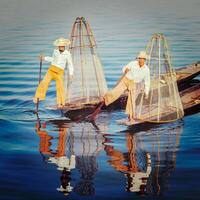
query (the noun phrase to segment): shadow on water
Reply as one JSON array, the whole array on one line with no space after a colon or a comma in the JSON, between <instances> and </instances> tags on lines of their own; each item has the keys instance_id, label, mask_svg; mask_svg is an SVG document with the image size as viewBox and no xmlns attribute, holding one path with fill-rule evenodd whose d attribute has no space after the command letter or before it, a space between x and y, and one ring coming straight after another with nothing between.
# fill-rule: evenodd
<instances>
[{"instance_id":1,"label":"shadow on water","mask_svg":"<svg viewBox=\"0 0 200 200\"><path fill-rule=\"evenodd\" d=\"M166 126L155 127L149 130L133 133L128 130L122 133L108 133L108 124L100 123L100 125L88 123L72 123L66 120L52 120L41 122L39 118L35 126L35 130L39 138L39 151L42 157L43 162L49 165L54 165L60 173L60 185L55 189L65 195L72 195L72 197L80 198L83 196L93 196L97 199L100 199L98 194L99 190L97 181L99 177L98 173L105 173L106 169L110 168L118 174L119 178L112 183L117 185L108 184L105 188L103 183L101 190L107 194L114 187L125 192L124 198L130 198L129 194L140 195L159 196L166 193L169 185L168 182L172 173L176 167L176 155L179 148L179 141L183 123L182 122L174 123L170 128ZM102 182L108 183L105 175ZM100 167L102 164L102 158L105 162L104 166Z\"/></svg>"}]
</instances>

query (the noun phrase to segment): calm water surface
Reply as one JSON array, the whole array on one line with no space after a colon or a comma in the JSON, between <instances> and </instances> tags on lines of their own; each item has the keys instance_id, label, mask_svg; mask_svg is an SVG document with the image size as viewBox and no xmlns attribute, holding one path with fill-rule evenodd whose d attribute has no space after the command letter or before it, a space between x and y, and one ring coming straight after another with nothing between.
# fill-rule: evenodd
<instances>
[{"instance_id":1,"label":"calm water surface","mask_svg":"<svg viewBox=\"0 0 200 200\"><path fill-rule=\"evenodd\" d=\"M182 121L156 127L149 130L135 133L129 131L123 126L117 125L115 121L125 116L122 111L101 113L95 124L81 123L70 123L63 118L60 113L49 111L44 106L55 103L55 84L52 83L48 92L46 102L40 105L40 125L33 113L34 107L32 100L38 81L38 55L42 52L49 56L52 52L52 41L61 36L69 37L73 22L77 16L85 16L93 29L95 35L109 88L113 86L120 76L122 66L136 57L138 51L143 50L154 32L163 32L168 39L173 57L174 68L178 68L200 60L200 37L199 14L200 4L199 0L173 0L163 1L153 0L149 1L141 0L104 0L100 1L84 0L64 0L0 0L0 130L0 198L4 200L33 199L133 199L199 199L200 161L199 157L200 147L200 114L185 117ZM60 185L68 185L68 193L59 192ZM71 166L70 172L66 172L62 167L63 161ZM48 67L48 63L43 65L43 75Z\"/></svg>"}]
</instances>

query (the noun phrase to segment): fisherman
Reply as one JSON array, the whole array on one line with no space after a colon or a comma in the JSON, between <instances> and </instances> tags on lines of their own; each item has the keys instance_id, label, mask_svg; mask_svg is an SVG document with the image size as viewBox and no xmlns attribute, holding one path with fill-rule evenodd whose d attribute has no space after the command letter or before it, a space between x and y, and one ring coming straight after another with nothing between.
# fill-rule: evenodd
<instances>
[{"instance_id":1,"label":"fisherman","mask_svg":"<svg viewBox=\"0 0 200 200\"><path fill-rule=\"evenodd\" d=\"M150 72L148 66L146 65L146 61L148 58L148 56L145 51L141 51L137 57L136 60L130 62L124 67L123 68L123 72L124 74L117 84L112 90L107 92L103 98L103 100L96 110L90 117L91 120L93 120L100 110L100 109L104 104L107 106L116 100L120 97L120 95L124 93L124 91L128 90L128 98L126 108L126 114L128 114L128 122L132 124L133 124L135 115L134 110L135 112L135 102L138 95L143 88L145 92L145 99L148 99L148 96L150 88Z\"/></svg>"},{"instance_id":2,"label":"fisherman","mask_svg":"<svg viewBox=\"0 0 200 200\"><path fill-rule=\"evenodd\" d=\"M70 40L62 37L54 41L53 45L57 47L54 49L52 57L44 56L40 56L40 60L51 62L51 64L48 70L43 79L40 83L36 91L33 101L36 103L41 100L45 100L47 90L51 81L51 80L55 80L56 82L57 104L60 109L61 108L65 105L65 101L64 80L64 71L66 66L67 66L69 74L69 78L70 82L74 79L73 78L74 69L70 52L66 49L70 44Z\"/></svg>"}]
</instances>

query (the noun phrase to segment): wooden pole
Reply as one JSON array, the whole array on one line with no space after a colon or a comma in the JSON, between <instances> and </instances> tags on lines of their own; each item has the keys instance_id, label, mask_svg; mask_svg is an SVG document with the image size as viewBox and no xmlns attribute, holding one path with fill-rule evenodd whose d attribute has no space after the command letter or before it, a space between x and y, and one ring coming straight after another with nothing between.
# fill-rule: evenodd
<instances>
[{"instance_id":1,"label":"wooden pole","mask_svg":"<svg viewBox=\"0 0 200 200\"><path fill-rule=\"evenodd\" d=\"M101 110L101 109L105 103L103 100L98 106L93 113L86 118L88 122L89 121L91 122L94 121L96 117ZM126 75L126 73L124 73L118 81L116 85L115 84L115 88Z\"/></svg>"},{"instance_id":2,"label":"wooden pole","mask_svg":"<svg viewBox=\"0 0 200 200\"><path fill-rule=\"evenodd\" d=\"M42 57L40 54L40 64L38 65L40 65L39 69L39 73L38 84L39 85L41 81L41 77L42 65ZM39 108L39 98L37 98L36 109L36 114L38 114Z\"/></svg>"}]
</instances>

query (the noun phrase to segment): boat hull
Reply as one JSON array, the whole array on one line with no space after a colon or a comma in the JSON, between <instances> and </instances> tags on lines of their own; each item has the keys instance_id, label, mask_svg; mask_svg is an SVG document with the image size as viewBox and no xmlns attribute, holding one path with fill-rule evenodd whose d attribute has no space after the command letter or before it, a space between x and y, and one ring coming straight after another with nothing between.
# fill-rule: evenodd
<instances>
[{"instance_id":1,"label":"boat hull","mask_svg":"<svg viewBox=\"0 0 200 200\"><path fill-rule=\"evenodd\" d=\"M198 90L199 80L194 80L192 79L200 74L200 62L197 62L190 65L176 70L177 80L177 82L181 98L185 100L182 100L184 109L185 115L191 114L197 112L199 112L199 104L197 103L192 103L190 104L186 102L185 99L191 100L189 99L191 98L195 98L193 99L198 100L198 96L197 93L200 93L199 88ZM96 108L98 104L94 103L95 104L91 104L83 105L81 108L79 107L71 109L67 106L62 109L62 111L65 117L70 119L74 121L78 121L85 118L89 115L93 113ZM120 98L108 106L103 106L101 110L108 111L125 109L127 98L127 94L123 94ZM197 91L196 93L193 91ZM55 107L54 105L54 109L56 109Z\"/></svg>"}]
</instances>

